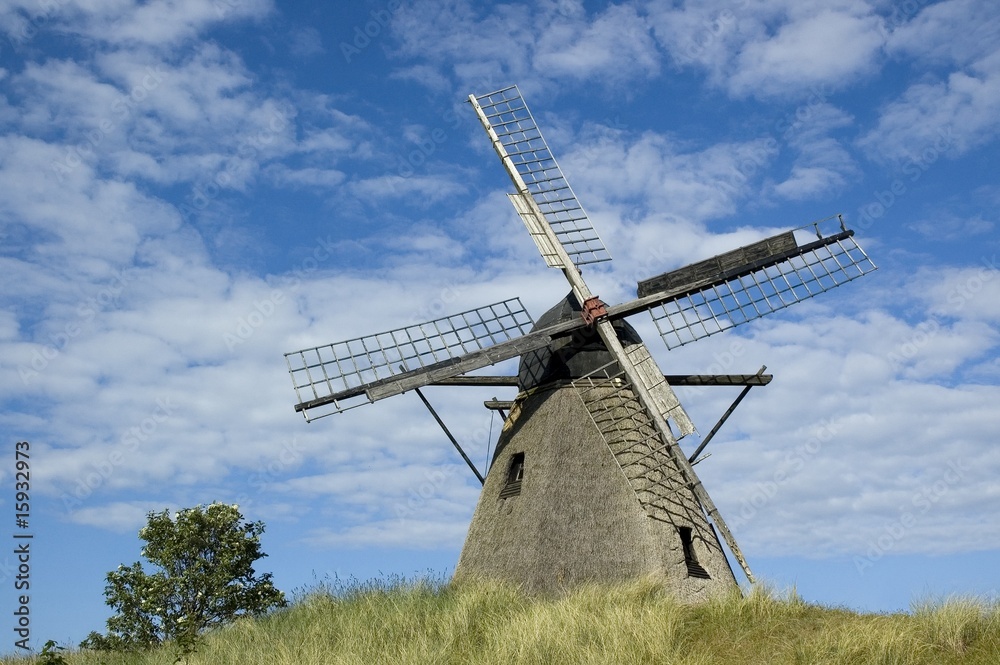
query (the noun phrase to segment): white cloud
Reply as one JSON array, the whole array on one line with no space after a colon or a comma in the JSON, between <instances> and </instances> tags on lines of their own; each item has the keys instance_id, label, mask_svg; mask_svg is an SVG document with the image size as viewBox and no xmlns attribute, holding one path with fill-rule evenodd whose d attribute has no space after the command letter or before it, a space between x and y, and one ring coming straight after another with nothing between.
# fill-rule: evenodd
<instances>
[{"instance_id":1,"label":"white cloud","mask_svg":"<svg viewBox=\"0 0 1000 665\"><path fill-rule=\"evenodd\" d=\"M883 43L879 20L864 3L853 3L854 7L799 12L777 30L773 37L745 44L735 59L733 71L727 81L728 90L737 95L784 95L818 86L838 87L874 72L876 59Z\"/></svg>"},{"instance_id":2,"label":"white cloud","mask_svg":"<svg viewBox=\"0 0 1000 665\"><path fill-rule=\"evenodd\" d=\"M399 44L399 55L412 56L419 53L423 60L429 61L468 84L474 80L476 89L496 89L509 80L522 80L530 70L530 55L533 51L536 37L533 33L544 20L544 11L533 11L528 8L511 5L497 5L484 13L466 0L450 0L414 7L405 6L394 15L390 27Z\"/></svg>"},{"instance_id":3,"label":"white cloud","mask_svg":"<svg viewBox=\"0 0 1000 665\"><path fill-rule=\"evenodd\" d=\"M532 7L510 4L498 4L485 11L465 0L451 0L401 9L393 18L391 28L399 43L398 56L420 55L457 79L463 89L471 88L481 92L496 89L510 81L517 81L523 91L537 90L564 76L594 84L616 88L631 80L651 77L659 74L659 55L644 18L631 6L615 5L589 16L581 3L572 1L535 3ZM441 80L424 68L403 67L399 75L441 86Z\"/></svg>"},{"instance_id":4,"label":"white cloud","mask_svg":"<svg viewBox=\"0 0 1000 665\"><path fill-rule=\"evenodd\" d=\"M672 6L651 2L646 6L661 46L668 51L673 62L679 68L694 66L706 69L716 85L739 97L800 97L819 89L839 88L875 72L884 40L881 20L866 2L847 0L831 3L806 3L777 0L764 3L699 2Z\"/></svg>"},{"instance_id":5,"label":"white cloud","mask_svg":"<svg viewBox=\"0 0 1000 665\"><path fill-rule=\"evenodd\" d=\"M297 57L303 58L307 58L325 53L320 33L315 27L306 27L293 31L291 38L290 52Z\"/></svg>"},{"instance_id":6,"label":"white cloud","mask_svg":"<svg viewBox=\"0 0 1000 665\"><path fill-rule=\"evenodd\" d=\"M283 164L274 164L265 168L265 176L278 187L309 187L332 188L344 182L346 178L344 173L336 169L329 169L310 167L292 169Z\"/></svg>"},{"instance_id":7,"label":"white cloud","mask_svg":"<svg viewBox=\"0 0 1000 665\"><path fill-rule=\"evenodd\" d=\"M304 543L325 548L358 548L389 547L405 549L453 549L461 547L467 533L470 514L460 521L410 520L402 524L394 520L384 521L371 521L341 530L317 529L304 539Z\"/></svg>"},{"instance_id":8,"label":"white cloud","mask_svg":"<svg viewBox=\"0 0 1000 665\"><path fill-rule=\"evenodd\" d=\"M207 2L200 0L155 0L146 4L121 1L94 4L80 2L68 3L63 28L98 40L121 44L168 47L195 36L212 25L234 21L265 18L273 9L271 0L214 0Z\"/></svg>"},{"instance_id":9,"label":"white cloud","mask_svg":"<svg viewBox=\"0 0 1000 665\"><path fill-rule=\"evenodd\" d=\"M975 236L981 236L995 229L995 223L984 219L981 214L971 218L962 218L946 212L912 223L910 227L926 238L940 240L957 240Z\"/></svg>"},{"instance_id":10,"label":"white cloud","mask_svg":"<svg viewBox=\"0 0 1000 665\"><path fill-rule=\"evenodd\" d=\"M575 187L587 192L587 206L595 209L603 203L640 205L631 216L643 216L651 212L679 219L702 222L732 214L738 202L748 195L775 155L778 146L772 141L761 139L697 147L657 133L646 132L636 137L620 134L585 137L578 142L582 147L569 150L563 161Z\"/></svg>"},{"instance_id":11,"label":"white cloud","mask_svg":"<svg viewBox=\"0 0 1000 665\"><path fill-rule=\"evenodd\" d=\"M350 183L349 188L358 199L377 201L396 198L406 198L419 204L429 205L454 196L463 191L463 187L451 177L434 175L382 175L376 177L360 179Z\"/></svg>"},{"instance_id":12,"label":"white cloud","mask_svg":"<svg viewBox=\"0 0 1000 665\"><path fill-rule=\"evenodd\" d=\"M995 6L988 0L946 0L921 7L916 16L900 16L889 36L886 49L892 54L913 56L923 61L938 64L942 63L963 66L977 61L996 51L1000 43L1000 18L994 10Z\"/></svg>"},{"instance_id":13,"label":"white cloud","mask_svg":"<svg viewBox=\"0 0 1000 665\"><path fill-rule=\"evenodd\" d=\"M605 81L618 81L636 76L654 77L659 71L659 54L645 21L633 8L624 6L611 6L604 12L596 16L591 24L582 26L574 22L563 21L555 22L539 37L534 67L546 76L555 77L566 75L582 80L599 78Z\"/></svg>"},{"instance_id":14,"label":"white cloud","mask_svg":"<svg viewBox=\"0 0 1000 665\"><path fill-rule=\"evenodd\" d=\"M920 298L934 315L962 321L1000 323L1000 260L994 252L969 257L971 265L964 267L952 267L935 270L923 270L914 276Z\"/></svg>"},{"instance_id":15,"label":"white cloud","mask_svg":"<svg viewBox=\"0 0 1000 665\"><path fill-rule=\"evenodd\" d=\"M1000 102L1000 50L993 55L972 65L969 70L952 72L945 81L922 82L912 85L897 99L885 106L875 127L859 139L859 145L878 161L929 168L939 157L959 155L994 140L1000 130L1000 120L994 110Z\"/></svg>"},{"instance_id":16,"label":"white cloud","mask_svg":"<svg viewBox=\"0 0 1000 665\"><path fill-rule=\"evenodd\" d=\"M150 502L112 502L107 504L78 509L70 514L70 520L78 524L93 526L98 528L120 533L137 532L147 521L148 512L157 512L174 507Z\"/></svg>"},{"instance_id":17,"label":"white cloud","mask_svg":"<svg viewBox=\"0 0 1000 665\"><path fill-rule=\"evenodd\" d=\"M782 137L798 154L787 179L773 186L773 193L780 198L792 200L807 200L842 189L851 180L859 175L860 169L840 140L830 137L830 133L853 124L853 118L839 109L826 102L819 102L803 107L802 116L783 133Z\"/></svg>"},{"instance_id":18,"label":"white cloud","mask_svg":"<svg viewBox=\"0 0 1000 665\"><path fill-rule=\"evenodd\" d=\"M130 263L144 236L167 233L177 228L179 220L175 211L161 201L143 194L134 184L115 180L99 180L87 165L79 164L65 172L53 165L61 165L66 153L58 146L26 137L0 136L4 155L0 164L0 182L8 194L1 205L10 222L23 224L33 230L30 252L34 259L57 260L52 264L36 266L35 273L54 271L99 280ZM31 283L23 285L30 290Z\"/></svg>"},{"instance_id":19,"label":"white cloud","mask_svg":"<svg viewBox=\"0 0 1000 665\"><path fill-rule=\"evenodd\" d=\"M898 24L890 35L887 49L896 56L909 55L930 67L923 79L911 85L896 99L885 105L876 126L859 140L859 144L875 159L884 163L931 163L942 154L954 156L993 141L1000 130L1000 121L994 111L1000 100L1000 20L991 3L980 0L949 0L924 7L913 19Z\"/></svg>"},{"instance_id":20,"label":"white cloud","mask_svg":"<svg viewBox=\"0 0 1000 665\"><path fill-rule=\"evenodd\" d=\"M909 340L927 338L922 327L891 320L877 313L849 321L817 317L815 312L792 323L780 320L759 322L741 347L737 363L751 367L761 357L776 377L771 385L750 396L714 446L714 456L698 468L702 478L747 550L769 556L824 556L865 553L886 527L907 511L918 517L917 527L906 529L906 537L892 542L892 553L961 551L995 544L1000 535L976 529L941 538L955 523L954 511L989 494L990 479L1000 459L984 457L980 449L993 425L988 403L998 397L996 386L952 385L952 370L997 342L995 334L987 335L987 346L969 347L968 329L943 329L902 364L891 359ZM935 490L950 462L960 463L964 475ZM857 291L873 287L863 282L849 287ZM715 417L726 406L721 401L715 409Z\"/></svg>"}]
</instances>

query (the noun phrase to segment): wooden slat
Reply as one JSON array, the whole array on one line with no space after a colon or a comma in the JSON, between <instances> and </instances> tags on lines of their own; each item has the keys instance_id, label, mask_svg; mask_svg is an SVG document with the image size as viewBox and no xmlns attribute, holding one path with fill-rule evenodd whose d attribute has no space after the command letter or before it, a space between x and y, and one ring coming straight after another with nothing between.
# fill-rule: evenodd
<instances>
[{"instance_id":1,"label":"wooden slat","mask_svg":"<svg viewBox=\"0 0 1000 665\"><path fill-rule=\"evenodd\" d=\"M773 375L745 374L710 375L684 375L668 374L663 376L668 384L674 386L764 386L771 382ZM517 387L518 381L516 376L470 375L472 376L456 376L438 380L428 385L445 386L509 387Z\"/></svg>"},{"instance_id":2,"label":"wooden slat","mask_svg":"<svg viewBox=\"0 0 1000 665\"><path fill-rule=\"evenodd\" d=\"M786 232L745 246L643 281L638 283L638 293L640 297L662 291L680 289L707 281L711 282L727 274L729 280L746 267L776 256L783 256L797 248L793 232Z\"/></svg>"},{"instance_id":3,"label":"wooden slat","mask_svg":"<svg viewBox=\"0 0 1000 665\"><path fill-rule=\"evenodd\" d=\"M624 352L635 367L640 379L654 400L656 406L664 418L673 422L680 432L680 437L693 433L696 429L674 393L669 387L656 363L652 358L644 344L640 343L624 347Z\"/></svg>"}]
</instances>

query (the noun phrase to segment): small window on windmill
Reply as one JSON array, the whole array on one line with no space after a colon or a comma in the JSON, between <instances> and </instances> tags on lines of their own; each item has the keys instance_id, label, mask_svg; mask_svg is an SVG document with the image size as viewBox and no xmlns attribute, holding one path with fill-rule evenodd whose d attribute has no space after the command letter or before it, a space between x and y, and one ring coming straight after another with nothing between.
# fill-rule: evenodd
<instances>
[{"instance_id":1,"label":"small window on windmill","mask_svg":"<svg viewBox=\"0 0 1000 665\"><path fill-rule=\"evenodd\" d=\"M689 577L694 577L704 579L710 579L710 576L697 560L693 545L692 534L692 529L689 527L678 527L679 534L681 539L685 561Z\"/></svg>"},{"instance_id":2,"label":"small window on windmill","mask_svg":"<svg viewBox=\"0 0 1000 665\"><path fill-rule=\"evenodd\" d=\"M524 452L513 454L509 466L505 484L499 495L500 498L506 498L520 494L524 470Z\"/></svg>"}]
</instances>

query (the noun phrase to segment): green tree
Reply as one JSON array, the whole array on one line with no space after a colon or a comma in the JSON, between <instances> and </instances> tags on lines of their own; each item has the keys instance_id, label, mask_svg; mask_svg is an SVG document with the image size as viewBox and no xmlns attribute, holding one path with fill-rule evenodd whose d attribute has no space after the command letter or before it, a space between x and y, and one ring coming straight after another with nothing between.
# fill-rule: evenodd
<instances>
[{"instance_id":1,"label":"green tree","mask_svg":"<svg viewBox=\"0 0 1000 665\"><path fill-rule=\"evenodd\" d=\"M270 573L255 575L253 563L266 555L261 551L260 536L265 529L262 521L246 523L237 506L214 503L182 510L171 516L167 510L149 513L147 525L139 530L139 537L147 543L140 553L158 569L148 574L139 561L128 567L122 565L107 575L106 601L117 613L107 620L107 636L93 632L80 644L83 648L119 651L153 647L167 640L176 640L185 653L191 650L202 631L227 623L242 615L258 615L286 604L283 593L273 586Z\"/></svg>"}]
</instances>

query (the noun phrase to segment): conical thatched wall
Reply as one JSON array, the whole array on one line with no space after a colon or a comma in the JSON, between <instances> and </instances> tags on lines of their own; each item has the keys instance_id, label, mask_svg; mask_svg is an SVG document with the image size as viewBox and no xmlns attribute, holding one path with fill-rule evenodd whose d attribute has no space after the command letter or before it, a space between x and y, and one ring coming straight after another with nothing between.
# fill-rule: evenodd
<instances>
[{"instance_id":1,"label":"conical thatched wall","mask_svg":"<svg viewBox=\"0 0 1000 665\"><path fill-rule=\"evenodd\" d=\"M565 377L610 359L607 351L577 340L577 347L590 349L577 355L564 349L548 358L522 359L521 391L506 422L455 572L455 579L485 578L513 582L533 592L549 593L587 582L603 583L646 577L656 578L685 598L700 599L730 590L737 584L718 540L699 505L671 460L661 451L637 448L629 435L603 437L578 391ZM636 405L631 393L607 382L607 398L624 407ZM539 320L539 326L572 313L574 302L570 297ZM620 335L626 341L636 333L629 328ZM525 377L525 371L542 378L537 382ZM553 367L572 357L569 367Z\"/></svg>"}]
</instances>

